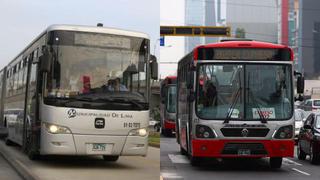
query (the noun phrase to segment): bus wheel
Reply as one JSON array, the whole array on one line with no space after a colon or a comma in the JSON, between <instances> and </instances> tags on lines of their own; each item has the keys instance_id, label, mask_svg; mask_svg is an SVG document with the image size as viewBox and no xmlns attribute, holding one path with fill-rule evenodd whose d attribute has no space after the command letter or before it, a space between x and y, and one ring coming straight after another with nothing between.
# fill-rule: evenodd
<instances>
[{"instance_id":1,"label":"bus wheel","mask_svg":"<svg viewBox=\"0 0 320 180\"><path fill-rule=\"evenodd\" d=\"M31 130L31 129L30 125L27 126L26 139L26 147L25 151L27 155L30 160L38 160L40 158L40 154L34 149L34 141L32 137Z\"/></svg>"},{"instance_id":2,"label":"bus wheel","mask_svg":"<svg viewBox=\"0 0 320 180\"><path fill-rule=\"evenodd\" d=\"M192 156L190 156L190 162L192 166L199 166L201 163L201 158Z\"/></svg>"},{"instance_id":3,"label":"bus wheel","mask_svg":"<svg viewBox=\"0 0 320 180\"><path fill-rule=\"evenodd\" d=\"M119 158L119 156L113 156L103 155L103 157L104 161L108 161L113 162L117 161Z\"/></svg>"},{"instance_id":4,"label":"bus wheel","mask_svg":"<svg viewBox=\"0 0 320 180\"><path fill-rule=\"evenodd\" d=\"M270 167L274 169L278 169L281 168L282 162L282 158L280 157L271 157L270 160Z\"/></svg>"},{"instance_id":5,"label":"bus wheel","mask_svg":"<svg viewBox=\"0 0 320 180\"><path fill-rule=\"evenodd\" d=\"M164 136L166 137L170 137L172 134L171 130L167 129L162 129L162 131L161 131Z\"/></svg>"},{"instance_id":6,"label":"bus wheel","mask_svg":"<svg viewBox=\"0 0 320 180\"><path fill-rule=\"evenodd\" d=\"M10 140L7 138L5 138L5 143L7 146L11 146L15 144Z\"/></svg>"},{"instance_id":7,"label":"bus wheel","mask_svg":"<svg viewBox=\"0 0 320 180\"><path fill-rule=\"evenodd\" d=\"M306 158L306 153L302 151L301 146L298 140L297 151L297 155L299 160L305 160Z\"/></svg>"}]
</instances>

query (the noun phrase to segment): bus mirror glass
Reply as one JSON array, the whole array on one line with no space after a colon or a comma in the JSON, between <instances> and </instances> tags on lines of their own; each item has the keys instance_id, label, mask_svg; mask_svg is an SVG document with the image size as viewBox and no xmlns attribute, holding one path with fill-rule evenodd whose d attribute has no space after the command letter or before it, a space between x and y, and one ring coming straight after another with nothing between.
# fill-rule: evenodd
<instances>
[{"instance_id":1,"label":"bus mirror glass","mask_svg":"<svg viewBox=\"0 0 320 180\"><path fill-rule=\"evenodd\" d=\"M44 54L39 57L39 58L41 66L40 67L41 72L49 72L50 70L51 64L50 66L50 61L48 57L50 57L46 54Z\"/></svg>"},{"instance_id":2,"label":"bus mirror glass","mask_svg":"<svg viewBox=\"0 0 320 180\"><path fill-rule=\"evenodd\" d=\"M297 93L299 94L303 94L304 92L304 77L302 76L298 76L297 79Z\"/></svg>"},{"instance_id":3,"label":"bus mirror glass","mask_svg":"<svg viewBox=\"0 0 320 180\"><path fill-rule=\"evenodd\" d=\"M157 80L158 78L158 66L157 59L154 55L150 55L151 69L151 77L153 80Z\"/></svg>"}]
</instances>

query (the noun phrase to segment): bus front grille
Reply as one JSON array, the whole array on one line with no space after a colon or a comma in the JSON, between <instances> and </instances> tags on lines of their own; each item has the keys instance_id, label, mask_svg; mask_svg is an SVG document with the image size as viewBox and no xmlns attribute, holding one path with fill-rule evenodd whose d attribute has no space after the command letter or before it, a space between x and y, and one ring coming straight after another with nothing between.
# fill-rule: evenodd
<instances>
[{"instance_id":1,"label":"bus front grille","mask_svg":"<svg viewBox=\"0 0 320 180\"><path fill-rule=\"evenodd\" d=\"M224 137L264 137L268 135L269 129L267 128L222 128L221 131Z\"/></svg>"}]
</instances>

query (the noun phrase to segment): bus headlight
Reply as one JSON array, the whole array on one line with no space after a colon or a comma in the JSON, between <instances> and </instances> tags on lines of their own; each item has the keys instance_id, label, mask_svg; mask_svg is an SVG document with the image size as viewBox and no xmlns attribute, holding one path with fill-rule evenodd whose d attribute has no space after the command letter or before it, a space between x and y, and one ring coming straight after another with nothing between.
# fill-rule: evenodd
<instances>
[{"instance_id":1,"label":"bus headlight","mask_svg":"<svg viewBox=\"0 0 320 180\"><path fill-rule=\"evenodd\" d=\"M134 129L130 131L128 135L131 136L139 136L143 137L147 135L148 133L147 129L143 128L139 129Z\"/></svg>"},{"instance_id":2,"label":"bus headlight","mask_svg":"<svg viewBox=\"0 0 320 180\"><path fill-rule=\"evenodd\" d=\"M60 126L48 123L43 123L44 128L48 131L47 132L54 134L70 134L71 132L72 131L68 128L63 126Z\"/></svg>"},{"instance_id":3,"label":"bus headlight","mask_svg":"<svg viewBox=\"0 0 320 180\"><path fill-rule=\"evenodd\" d=\"M215 135L210 127L203 125L196 125L196 137L199 138L215 138Z\"/></svg>"},{"instance_id":4,"label":"bus headlight","mask_svg":"<svg viewBox=\"0 0 320 180\"><path fill-rule=\"evenodd\" d=\"M291 125L287 125L289 126L284 126L278 129L275 135L274 134L274 138L279 139L291 139L293 135L293 126Z\"/></svg>"}]
</instances>

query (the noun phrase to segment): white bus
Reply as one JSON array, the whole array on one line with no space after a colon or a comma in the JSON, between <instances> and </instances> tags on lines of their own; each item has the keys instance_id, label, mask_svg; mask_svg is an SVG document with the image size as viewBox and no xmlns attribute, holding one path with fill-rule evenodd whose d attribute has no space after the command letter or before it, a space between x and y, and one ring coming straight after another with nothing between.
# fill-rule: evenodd
<instances>
[{"instance_id":1,"label":"white bus","mask_svg":"<svg viewBox=\"0 0 320 180\"><path fill-rule=\"evenodd\" d=\"M103 155L104 160L115 161L122 155L145 156L147 152L148 142L149 101L150 91L150 78L157 79L157 64L153 56L149 54L149 39L147 35L142 33L103 27L75 26L71 25L51 25L5 67L0 72L0 106L1 124L8 129L8 135L5 141L7 145L16 144L21 145L31 160L35 159L41 155Z\"/></svg>"}]
</instances>

